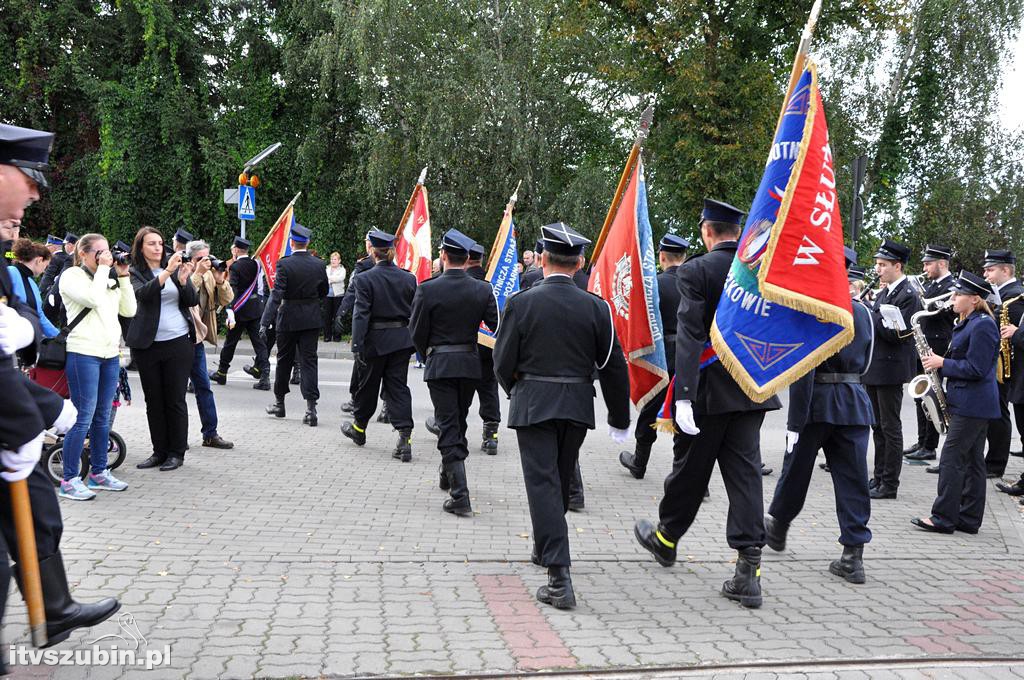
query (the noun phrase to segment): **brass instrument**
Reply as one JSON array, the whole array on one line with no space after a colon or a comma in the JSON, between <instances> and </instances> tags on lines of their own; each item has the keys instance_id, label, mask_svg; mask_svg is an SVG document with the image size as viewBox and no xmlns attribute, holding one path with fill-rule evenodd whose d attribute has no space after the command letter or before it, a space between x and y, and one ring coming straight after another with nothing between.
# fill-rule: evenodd
<instances>
[{"instance_id":1,"label":"brass instrument","mask_svg":"<svg viewBox=\"0 0 1024 680\"><path fill-rule=\"evenodd\" d=\"M907 392L911 398L921 400L924 413L939 433L944 435L948 429L950 417L942 383L937 371L931 370L926 370L923 374L917 376L907 385ZM931 310L924 310L914 313L911 318L911 324L916 349L919 355L923 359L932 353L920 325L923 318L941 313L952 301L948 301Z\"/></svg>"},{"instance_id":2,"label":"brass instrument","mask_svg":"<svg viewBox=\"0 0 1024 680\"><path fill-rule=\"evenodd\" d=\"M1001 338L1000 342L996 373L998 382L1003 383L1009 380L1011 376L1011 367L1013 355L1013 350L1011 342L1008 338ZM1001 331L1003 326L1010 325L1009 312L1009 308L1010 304L1024 297L1024 295L1020 295L1003 302L1000 307L999 318L999 326Z\"/></svg>"}]
</instances>

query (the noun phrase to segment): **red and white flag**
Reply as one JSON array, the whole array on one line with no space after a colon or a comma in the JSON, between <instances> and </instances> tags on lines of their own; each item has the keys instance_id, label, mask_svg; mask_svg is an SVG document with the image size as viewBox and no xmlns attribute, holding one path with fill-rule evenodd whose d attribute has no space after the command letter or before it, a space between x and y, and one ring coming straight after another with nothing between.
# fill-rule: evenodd
<instances>
[{"instance_id":1,"label":"red and white flag","mask_svg":"<svg viewBox=\"0 0 1024 680\"><path fill-rule=\"evenodd\" d=\"M396 241L396 264L415 275L419 283L431 277L431 234L427 191L424 185L426 170L424 167L408 204L403 222L400 226Z\"/></svg>"}]
</instances>

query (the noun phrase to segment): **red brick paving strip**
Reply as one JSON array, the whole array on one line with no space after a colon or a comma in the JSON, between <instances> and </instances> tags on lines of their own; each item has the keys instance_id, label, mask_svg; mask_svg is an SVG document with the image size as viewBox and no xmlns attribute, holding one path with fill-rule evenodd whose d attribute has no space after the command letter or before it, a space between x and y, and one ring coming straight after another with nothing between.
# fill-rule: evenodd
<instances>
[{"instance_id":1,"label":"red brick paving strip","mask_svg":"<svg viewBox=\"0 0 1024 680\"><path fill-rule=\"evenodd\" d=\"M576 667L577 661L541 612L532 594L518 575L476 575L475 582L506 644L521 670L537 670Z\"/></svg>"}]
</instances>

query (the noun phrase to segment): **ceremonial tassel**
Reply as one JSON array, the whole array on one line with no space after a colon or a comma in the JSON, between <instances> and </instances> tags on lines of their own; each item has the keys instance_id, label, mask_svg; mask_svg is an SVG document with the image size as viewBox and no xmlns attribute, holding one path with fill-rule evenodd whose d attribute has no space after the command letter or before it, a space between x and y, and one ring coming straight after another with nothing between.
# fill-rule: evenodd
<instances>
[{"instance_id":1,"label":"ceremonial tassel","mask_svg":"<svg viewBox=\"0 0 1024 680\"><path fill-rule=\"evenodd\" d=\"M672 434L676 433L672 411L674 388L674 376L673 376L666 390L666 396L662 407L655 422L651 427L657 431Z\"/></svg>"}]
</instances>

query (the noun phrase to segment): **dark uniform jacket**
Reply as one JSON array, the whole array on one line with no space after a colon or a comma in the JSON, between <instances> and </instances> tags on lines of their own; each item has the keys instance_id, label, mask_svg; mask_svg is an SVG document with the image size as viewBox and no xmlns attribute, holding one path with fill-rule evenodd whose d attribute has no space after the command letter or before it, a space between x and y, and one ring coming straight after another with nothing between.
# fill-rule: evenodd
<instances>
[{"instance_id":1,"label":"dark uniform jacket","mask_svg":"<svg viewBox=\"0 0 1024 680\"><path fill-rule=\"evenodd\" d=\"M608 425L624 430L629 424L629 382L625 359L615 334L610 308L603 299L579 289L569 277L556 275L545 279L532 288L509 299L505 308L493 355L496 378L511 399L508 427L528 427L550 420L570 420L591 429L595 427L593 374L596 367L608 413ZM577 382L550 382L530 379L530 375L545 377L569 377Z\"/></svg>"},{"instance_id":2,"label":"dark uniform jacket","mask_svg":"<svg viewBox=\"0 0 1024 680\"><path fill-rule=\"evenodd\" d=\"M1014 299L1024 293L1024 288L1019 280L1014 280L1004 285L999 291L1001 301L1010 303L1008 309L1008 324L1019 327L1011 339L1012 356L1010 376L1007 395L1009 402L1017 404L1024 403L1024 327L1024 298ZM993 308L997 325L1000 325L1001 318L1002 304Z\"/></svg>"},{"instance_id":3,"label":"dark uniform jacket","mask_svg":"<svg viewBox=\"0 0 1024 680\"><path fill-rule=\"evenodd\" d=\"M908 383L917 373L919 358L914 342L910 321L913 314L922 309L919 297L913 290L905 278L894 288L890 287L879 293L871 308L875 333L875 345L871 366L863 378L864 385L895 385ZM882 314L878 311L883 303L893 305L899 308L906 327L905 331L891 330L882 326Z\"/></svg>"},{"instance_id":4,"label":"dark uniform jacket","mask_svg":"<svg viewBox=\"0 0 1024 680\"><path fill-rule=\"evenodd\" d=\"M48 295L50 289L59 275L73 264L73 256L65 252L63 248L54 253L41 278L39 284L39 288L41 293L44 297Z\"/></svg>"},{"instance_id":5,"label":"dark uniform jacket","mask_svg":"<svg viewBox=\"0 0 1024 680\"><path fill-rule=\"evenodd\" d=\"M367 255L355 262L348 286L340 304L337 317L346 317L352 314L355 302L355 293L353 283L356 275L371 269L374 265L373 258Z\"/></svg>"},{"instance_id":6,"label":"dark uniform jacket","mask_svg":"<svg viewBox=\"0 0 1024 680\"><path fill-rule=\"evenodd\" d=\"M323 322L320 307L321 301L326 298L329 286L326 273L326 265L321 259L310 254L304 250L298 250L279 261L273 290L262 316L261 326L275 325L277 332L290 332L322 328Z\"/></svg>"},{"instance_id":7,"label":"dark uniform jacket","mask_svg":"<svg viewBox=\"0 0 1024 680\"><path fill-rule=\"evenodd\" d=\"M230 267L228 280L234 294L234 300L240 300L260 274L258 263L252 257L246 256L235 260ZM255 287L254 292L243 305L235 311L235 319L239 322L246 322L258 319L262 316L263 309L262 300L256 293Z\"/></svg>"},{"instance_id":8,"label":"dark uniform jacket","mask_svg":"<svg viewBox=\"0 0 1024 680\"><path fill-rule=\"evenodd\" d=\"M352 328L352 351L368 357L382 356L400 351L411 351L414 347L408 326L412 303L417 287L416 277L388 260L382 260L368 270L353 277L351 285L355 298ZM374 328L381 322L391 327Z\"/></svg>"},{"instance_id":9,"label":"dark uniform jacket","mask_svg":"<svg viewBox=\"0 0 1024 680\"><path fill-rule=\"evenodd\" d=\"M425 281L417 288L412 305L410 324L411 336L417 352L426 359L424 379L428 381L437 379L462 378L477 380L481 377L480 360L477 349L477 333L482 320L489 329L496 330L498 323L497 305L490 285L472 277L465 270L449 269L435 279ZM466 347L456 351L460 345Z\"/></svg>"},{"instance_id":10,"label":"dark uniform jacket","mask_svg":"<svg viewBox=\"0 0 1024 680\"><path fill-rule=\"evenodd\" d=\"M708 415L777 409L782 406L777 396L760 403L752 401L729 374L720 361L715 361L703 370L699 370L700 358L710 337L710 331L727 276L737 249L736 240L717 243L707 254L688 260L676 270L679 305L677 310L674 400L691 400L696 415Z\"/></svg>"},{"instance_id":11,"label":"dark uniform jacket","mask_svg":"<svg viewBox=\"0 0 1024 680\"><path fill-rule=\"evenodd\" d=\"M867 370L871 362L874 333L871 312L863 303L853 301L854 337L851 343L823 362L791 386L787 430L800 433L808 423L825 423L847 426L855 425L868 426L874 424L870 400L864 386L859 383L823 383L814 381L817 374L844 374L860 376Z\"/></svg>"},{"instance_id":12,"label":"dark uniform jacket","mask_svg":"<svg viewBox=\"0 0 1024 680\"><path fill-rule=\"evenodd\" d=\"M998 387L995 375L995 360L999 344L998 328L994 320L983 312L975 312L965 320L958 323L954 329L951 343L940 373L945 380L946 400L950 414L983 419L995 419L1000 417L1000 409Z\"/></svg>"},{"instance_id":13,"label":"dark uniform jacket","mask_svg":"<svg viewBox=\"0 0 1024 680\"><path fill-rule=\"evenodd\" d=\"M953 326L956 321L956 314L949 307L939 313L922 319L921 327L930 348L938 355L945 355L952 335ZM928 281L924 286L924 297L929 299L950 292L955 282L955 277L951 274L938 281Z\"/></svg>"},{"instance_id":14,"label":"dark uniform jacket","mask_svg":"<svg viewBox=\"0 0 1024 680\"><path fill-rule=\"evenodd\" d=\"M520 292L527 290L535 284L543 279L543 270L538 266L537 268L529 270L521 275L520 280Z\"/></svg>"},{"instance_id":15,"label":"dark uniform jacket","mask_svg":"<svg viewBox=\"0 0 1024 680\"><path fill-rule=\"evenodd\" d=\"M481 266L473 266L466 269L467 274L472 278L477 280L482 281L486 280L486 270Z\"/></svg>"},{"instance_id":16,"label":"dark uniform jacket","mask_svg":"<svg viewBox=\"0 0 1024 680\"><path fill-rule=\"evenodd\" d=\"M158 276L154 276L147 264L143 263L141 267L131 266L130 277L136 295L137 307L136 315L132 319L124 342L132 349L147 349L152 345L157 334L161 312L161 296L162 288ZM199 304L198 293L188 276L184 285L179 282L177 272L170 274L168 281L179 290L178 308L188 324L190 340L195 340L195 330L189 307Z\"/></svg>"},{"instance_id":17,"label":"dark uniform jacket","mask_svg":"<svg viewBox=\"0 0 1024 680\"><path fill-rule=\"evenodd\" d=\"M670 376L675 374L675 353L677 318L680 297L678 290L676 272L679 265L673 265L657 275L659 295L659 307L661 315L665 340L664 344L666 353L667 365Z\"/></svg>"}]
</instances>

